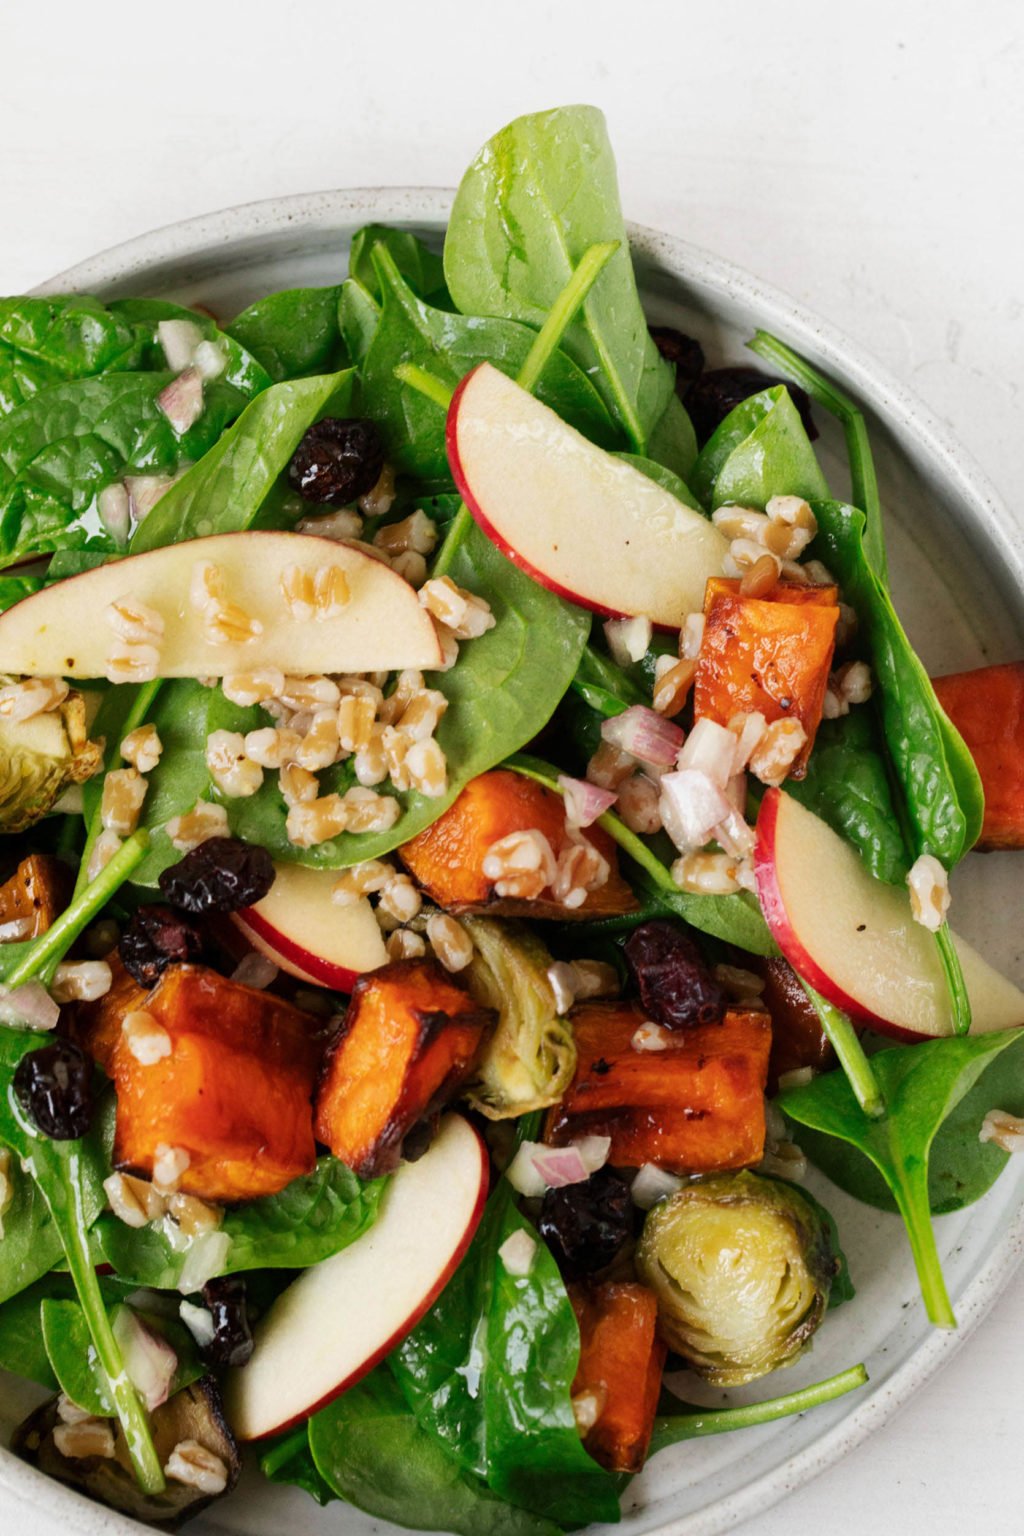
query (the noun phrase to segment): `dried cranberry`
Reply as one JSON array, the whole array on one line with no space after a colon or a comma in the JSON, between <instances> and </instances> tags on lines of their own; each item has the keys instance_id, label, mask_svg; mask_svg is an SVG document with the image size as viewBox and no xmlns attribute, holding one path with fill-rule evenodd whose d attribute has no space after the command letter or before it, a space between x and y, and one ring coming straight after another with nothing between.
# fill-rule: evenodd
<instances>
[{"instance_id":1,"label":"dried cranberry","mask_svg":"<svg viewBox=\"0 0 1024 1536\"><path fill-rule=\"evenodd\" d=\"M214 911L231 912L253 905L266 895L275 879L272 859L264 848L230 837L216 837L207 840L186 854L179 863L165 870L158 879L161 892L172 906L195 915L200 915Z\"/></svg>"},{"instance_id":2,"label":"dried cranberry","mask_svg":"<svg viewBox=\"0 0 1024 1536\"><path fill-rule=\"evenodd\" d=\"M549 1190L544 1198L539 1219L539 1231L547 1243L561 1271L570 1278L593 1274L610 1264L633 1233L633 1207L628 1184L610 1168L604 1167L584 1181Z\"/></svg>"},{"instance_id":3,"label":"dried cranberry","mask_svg":"<svg viewBox=\"0 0 1024 1536\"><path fill-rule=\"evenodd\" d=\"M800 415L809 438L814 441L819 435L812 416L810 400L803 389L787 380L766 375L752 367L738 366L704 372L687 394L686 405L700 445L704 444L733 409L744 400L778 384L785 385Z\"/></svg>"},{"instance_id":4,"label":"dried cranberry","mask_svg":"<svg viewBox=\"0 0 1024 1536\"><path fill-rule=\"evenodd\" d=\"M123 965L130 975L143 986L152 987L167 966L173 963L188 963L197 961L202 957L204 946L202 937L197 927L180 914L161 904L140 907L131 919L120 940L119 953Z\"/></svg>"},{"instance_id":5,"label":"dried cranberry","mask_svg":"<svg viewBox=\"0 0 1024 1536\"><path fill-rule=\"evenodd\" d=\"M650 334L661 356L676 367L675 387L678 395L685 400L691 387L703 372L705 361L703 349L697 340L671 327L663 326L651 326Z\"/></svg>"},{"instance_id":6,"label":"dried cranberry","mask_svg":"<svg viewBox=\"0 0 1024 1536\"><path fill-rule=\"evenodd\" d=\"M384 443L377 428L371 420L326 418L308 428L287 467L290 485L306 500L318 503L348 503L367 493L379 480L384 464Z\"/></svg>"},{"instance_id":7,"label":"dried cranberry","mask_svg":"<svg viewBox=\"0 0 1024 1536\"><path fill-rule=\"evenodd\" d=\"M14 1086L18 1099L45 1136L58 1141L77 1140L88 1132L93 1117L92 1064L83 1051L71 1041L61 1039L48 1046L31 1052L22 1058L15 1071Z\"/></svg>"},{"instance_id":8,"label":"dried cranberry","mask_svg":"<svg viewBox=\"0 0 1024 1536\"><path fill-rule=\"evenodd\" d=\"M655 1022L669 1029L720 1022L725 1010L724 992L711 977L694 943L670 920L654 920L638 925L624 947L625 958L645 1010Z\"/></svg>"},{"instance_id":9,"label":"dried cranberry","mask_svg":"<svg viewBox=\"0 0 1024 1536\"><path fill-rule=\"evenodd\" d=\"M236 1277L221 1277L209 1281L202 1290L203 1299L213 1318L214 1337L201 1351L208 1363L236 1367L245 1365L252 1355L254 1343L248 1316L245 1282Z\"/></svg>"}]
</instances>

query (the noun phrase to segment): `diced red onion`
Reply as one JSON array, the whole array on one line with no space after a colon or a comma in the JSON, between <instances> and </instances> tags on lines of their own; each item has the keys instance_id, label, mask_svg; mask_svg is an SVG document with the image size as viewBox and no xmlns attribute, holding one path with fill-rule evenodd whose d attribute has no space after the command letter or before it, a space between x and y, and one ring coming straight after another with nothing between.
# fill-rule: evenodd
<instances>
[{"instance_id":1,"label":"diced red onion","mask_svg":"<svg viewBox=\"0 0 1024 1536\"><path fill-rule=\"evenodd\" d=\"M164 352L168 368L176 372L187 369L192 364L195 352L203 340L203 332L194 322L184 319L171 319L158 322L157 328L157 339Z\"/></svg>"},{"instance_id":2,"label":"diced red onion","mask_svg":"<svg viewBox=\"0 0 1024 1536\"><path fill-rule=\"evenodd\" d=\"M507 1169L505 1175L517 1193L527 1198L542 1198L548 1186L535 1165L534 1156L537 1151L544 1150L544 1144L525 1140L519 1147Z\"/></svg>"},{"instance_id":3,"label":"diced red onion","mask_svg":"<svg viewBox=\"0 0 1024 1536\"><path fill-rule=\"evenodd\" d=\"M627 667L641 660L650 647L653 633L651 619L640 616L631 618L607 621L604 625L604 632L612 657L620 667Z\"/></svg>"},{"instance_id":4,"label":"diced red onion","mask_svg":"<svg viewBox=\"0 0 1024 1536\"><path fill-rule=\"evenodd\" d=\"M684 769L662 776L659 805L665 830L681 853L705 847L720 823L736 813L720 787L703 772L695 769Z\"/></svg>"},{"instance_id":5,"label":"diced red onion","mask_svg":"<svg viewBox=\"0 0 1024 1536\"><path fill-rule=\"evenodd\" d=\"M664 1170L652 1163L646 1163L640 1169L631 1186L631 1197L635 1205L640 1209L649 1210L661 1200L674 1194L682 1187L683 1179Z\"/></svg>"},{"instance_id":6,"label":"diced red onion","mask_svg":"<svg viewBox=\"0 0 1024 1536\"><path fill-rule=\"evenodd\" d=\"M602 738L640 761L656 767L665 768L673 764L685 738L683 730L645 706L633 705L619 715L604 721L601 728Z\"/></svg>"},{"instance_id":7,"label":"diced red onion","mask_svg":"<svg viewBox=\"0 0 1024 1536\"><path fill-rule=\"evenodd\" d=\"M203 412L203 381L197 369L189 367L176 377L157 397L157 405L165 415L177 434L182 435L191 427Z\"/></svg>"},{"instance_id":8,"label":"diced red onion","mask_svg":"<svg viewBox=\"0 0 1024 1536\"><path fill-rule=\"evenodd\" d=\"M231 1234L221 1231L211 1231L199 1235L192 1239L188 1247L177 1288L181 1294L187 1295L200 1290L212 1278L222 1273L231 1244Z\"/></svg>"},{"instance_id":9,"label":"diced red onion","mask_svg":"<svg viewBox=\"0 0 1024 1536\"><path fill-rule=\"evenodd\" d=\"M204 381L209 381L221 376L227 365L227 360L223 350L216 342L203 339L195 349L191 362L198 370Z\"/></svg>"},{"instance_id":10,"label":"diced red onion","mask_svg":"<svg viewBox=\"0 0 1024 1536\"><path fill-rule=\"evenodd\" d=\"M747 801L747 775L743 772L732 775L725 788L725 794L730 803L742 816L745 812Z\"/></svg>"},{"instance_id":11,"label":"diced red onion","mask_svg":"<svg viewBox=\"0 0 1024 1536\"><path fill-rule=\"evenodd\" d=\"M127 1375L142 1397L151 1412L166 1402L178 1363L176 1354L167 1341L150 1330L130 1308L123 1305L116 1310L112 1326L114 1336L121 1350Z\"/></svg>"},{"instance_id":12,"label":"diced red onion","mask_svg":"<svg viewBox=\"0 0 1024 1536\"><path fill-rule=\"evenodd\" d=\"M560 774L557 781L563 793L566 819L568 825L582 828L590 826L617 801L616 793L585 781Z\"/></svg>"},{"instance_id":13,"label":"diced red onion","mask_svg":"<svg viewBox=\"0 0 1024 1536\"><path fill-rule=\"evenodd\" d=\"M509 1236L498 1250L498 1255L507 1273L515 1277L525 1277L531 1270L537 1247L537 1243L525 1229L520 1228Z\"/></svg>"},{"instance_id":14,"label":"diced red onion","mask_svg":"<svg viewBox=\"0 0 1024 1536\"><path fill-rule=\"evenodd\" d=\"M127 477L124 483L129 499L129 508L131 516L137 524L143 522L163 495L175 482L176 477L159 475L152 476L135 476Z\"/></svg>"},{"instance_id":15,"label":"diced red onion","mask_svg":"<svg viewBox=\"0 0 1024 1536\"><path fill-rule=\"evenodd\" d=\"M127 544L130 528L131 517L130 494L124 483L117 482L103 488L98 496L97 507L100 519L110 536L119 544Z\"/></svg>"},{"instance_id":16,"label":"diced red onion","mask_svg":"<svg viewBox=\"0 0 1024 1536\"><path fill-rule=\"evenodd\" d=\"M677 766L681 769L693 769L705 773L712 782L724 790L734 772L734 763L736 739L733 733L708 717L702 717L696 721L677 757Z\"/></svg>"},{"instance_id":17,"label":"diced red onion","mask_svg":"<svg viewBox=\"0 0 1024 1536\"><path fill-rule=\"evenodd\" d=\"M733 773L739 773L747 768L751 755L759 743L766 729L766 719L762 712L745 712L733 717L730 728L736 739Z\"/></svg>"},{"instance_id":18,"label":"diced red onion","mask_svg":"<svg viewBox=\"0 0 1024 1536\"><path fill-rule=\"evenodd\" d=\"M596 1172L607 1164L611 1146L611 1136L590 1135L579 1138L572 1144L578 1152L589 1174Z\"/></svg>"},{"instance_id":19,"label":"diced red onion","mask_svg":"<svg viewBox=\"0 0 1024 1536\"><path fill-rule=\"evenodd\" d=\"M534 1166L549 1188L558 1188L585 1181L589 1176L589 1171L579 1149L573 1145L563 1147L553 1147L543 1146L536 1151L533 1158Z\"/></svg>"},{"instance_id":20,"label":"diced red onion","mask_svg":"<svg viewBox=\"0 0 1024 1536\"><path fill-rule=\"evenodd\" d=\"M0 991L0 1023L34 1031L48 1031L53 1029L58 1022L60 1009L45 987L39 981L31 981L11 991Z\"/></svg>"},{"instance_id":21,"label":"diced red onion","mask_svg":"<svg viewBox=\"0 0 1024 1536\"><path fill-rule=\"evenodd\" d=\"M755 834L740 812L730 805L726 816L714 828L714 838L728 854L740 859L748 858L753 852L756 840Z\"/></svg>"}]
</instances>

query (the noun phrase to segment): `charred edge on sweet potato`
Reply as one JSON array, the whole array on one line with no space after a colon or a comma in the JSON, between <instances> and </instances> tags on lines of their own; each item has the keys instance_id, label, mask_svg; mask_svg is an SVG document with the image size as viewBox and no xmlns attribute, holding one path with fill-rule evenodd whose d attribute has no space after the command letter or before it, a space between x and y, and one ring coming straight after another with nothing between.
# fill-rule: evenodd
<instances>
[{"instance_id":1,"label":"charred edge on sweet potato","mask_svg":"<svg viewBox=\"0 0 1024 1536\"><path fill-rule=\"evenodd\" d=\"M642 1469L647 1454L658 1404L667 1347L657 1332L658 1301L651 1289L636 1283L608 1282L593 1286L574 1284L567 1287L580 1330L580 1359L572 1389L573 1398L592 1393L598 1416L582 1437L588 1453L611 1472L636 1473Z\"/></svg>"},{"instance_id":2,"label":"charred edge on sweet potato","mask_svg":"<svg viewBox=\"0 0 1024 1536\"><path fill-rule=\"evenodd\" d=\"M940 704L964 740L981 777L985 800L983 829L975 848L981 851L1024 848L1024 661L986 667L932 680Z\"/></svg>"},{"instance_id":3,"label":"charred edge on sweet potato","mask_svg":"<svg viewBox=\"0 0 1024 1536\"><path fill-rule=\"evenodd\" d=\"M48 929L66 905L70 882L68 869L52 856L32 854L22 860L12 876L0 886L0 942L25 940L37 937Z\"/></svg>"},{"instance_id":4,"label":"charred edge on sweet potato","mask_svg":"<svg viewBox=\"0 0 1024 1536\"><path fill-rule=\"evenodd\" d=\"M561 796L511 770L497 769L473 779L445 814L399 850L400 857L419 884L437 904L452 912L496 916L570 920L617 916L637 910L636 898L619 871L615 843L598 827L587 828L585 836L610 864L609 880L602 887L590 892L581 907L569 909L544 892L537 900L516 900L496 896L493 882L483 872L483 863L492 845L513 832L536 829L546 836L556 857L570 844Z\"/></svg>"},{"instance_id":5,"label":"charred edge on sweet potato","mask_svg":"<svg viewBox=\"0 0 1024 1536\"><path fill-rule=\"evenodd\" d=\"M375 1177L395 1169L402 1155L403 1145L410 1132L449 1103L473 1069L486 1035L497 1020L492 1010L481 1007L431 959L395 961L357 980L343 1027L327 1054L316 1091L315 1124L317 1138L362 1178Z\"/></svg>"}]
</instances>

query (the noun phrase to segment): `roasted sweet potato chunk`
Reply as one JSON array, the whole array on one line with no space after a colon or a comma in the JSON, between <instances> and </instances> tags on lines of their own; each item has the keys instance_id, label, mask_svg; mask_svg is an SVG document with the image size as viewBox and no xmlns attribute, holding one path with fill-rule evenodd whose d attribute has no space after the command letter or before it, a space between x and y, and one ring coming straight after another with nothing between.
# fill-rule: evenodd
<instances>
[{"instance_id":1,"label":"roasted sweet potato chunk","mask_svg":"<svg viewBox=\"0 0 1024 1536\"><path fill-rule=\"evenodd\" d=\"M202 966L169 966L145 1001L143 1011L153 1020L153 1031L144 1039L122 1033L113 1051L112 1070L117 1096L114 1165L151 1178L158 1147L180 1149L190 1160L179 1182L183 1191L211 1201L232 1202L274 1193L315 1166L311 1097L321 1052L315 1019L272 995L239 985ZM156 1033L163 1030L170 1048Z\"/></svg>"},{"instance_id":2,"label":"roasted sweet potato chunk","mask_svg":"<svg viewBox=\"0 0 1024 1536\"><path fill-rule=\"evenodd\" d=\"M1024 849L1024 661L987 667L932 680L939 701L964 739L981 776L985 797L985 810L982 834L976 846L979 850Z\"/></svg>"},{"instance_id":3,"label":"roasted sweet potato chunk","mask_svg":"<svg viewBox=\"0 0 1024 1536\"><path fill-rule=\"evenodd\" d=\"M0 888L0 943L22 941L34 938L45 932L63 909L68 881L66 868L57 859L44 855L31 855L21 861L13 875Z\"/></svg>"},{"instance_id":4,"label":"roasted sweet potato chunk","mask_svg":"<svg viewBox=\"0 0 1024 1536\"><path fill-rule=\"evenodd\" d=\"M599 827L588 828L584 836L610 864L610 876L604 885L591 891L579 907L568 908L546 887L536 899L525 900L495 895L494 881L484 874L483 863L494 844L515 832L537 829L546 837L556 858L571 845L561 797L514 771L498 769L474 778L445 814L399 850L404 863L424 890L440 905L454 912L475 912L495 916L526 916L535 918L582 919L620 915L637 909L633 893L619 872L614 844Z\"/></svg>"},{"instance_id":5,"label":"roasted sweet potato chunk","mask_svg":"<svg viewBox=\"0 0 1024 1536\"><path fill-rule=\"evenodd\" d=\"M610 1164L636 1167L650 1161L678 1174L707 1173L755 1165L762 1158L765 1132L764 1095L771 1038L770 1018L766 1012L730 1010L721 1023L664 1033L665 1049L639 1050L633 1044L634 1034L647 1019L637 1004L592 1002L575 1009L572 1015L577 1051L575 1077L561 1104L548 1113L546 1139L558 1145L589 1133L611 1137Z\"/></svg>"},{"instance_id":6,"label":"roasted sweet potato chunk","mask_svg":"<svg viewBox=\"0 0 1024 1536\"><path fill-rule=\"evenodd\" d=\"M597 1286L570 1285L569 1293L580 1330L581 1347L579 1364L572 1389L573 1399L591 1398L585 1407L597 1416L584 1435L584 1445L591 1456L612 1472L638 1473L644 1464L656 1414L667 1347L657 1333L658 1306L654 1292L641 1284L608 1282Z\"/></svg>"},{"instance_id":7,"label":"roasted sweet potato chunk","mask_svg":"<svg viewBox=\"0 0 1024 1536\"><path fill-rule=\"evenodd\" d=\"M121 1036L124 1018L130 1012L147 1009L148 991L130 975L114 951L107 959L112 975L111 987L102 997L91 1002L77 1004L74 1011L74 1033L79 1044L102 1068L108 1075L112 1075L112 1065L115 1051Z\"/></svg>"},{"instance_id":8,"label":"roasted sweet potato chunk","mask_svg":"<svg viewBox=\"0 0 1024 1536\"><path fill-rule=\"evenodd\" d=\"M398 1166L407 1132L451 1100L472 1069L485 1036L496 1018L491 1010L479 1007L466 991L454 983L433 959L397 961L359 978L354 987L343 1031L332 1047L325 1062L316 1097L316 1136L361 1177L375 1177Z\"/></svg>"},{"instance_id":9,"label":"roasted sweet potato chunk","mask_svg":"<svg viewBox=\"0 0 1024 1536\"><path fill-rule=\"evenodd\" d=\"M798 718L807 734L807 743L791 771L793 777L802 778L820 720L827 686L839 613L836 587L780 583L768 598L741 597L738 581L719 577L707 582L705 597L705 625L694 685L694 718L708 717L725 726L737 712L761 712L769 723L782 718Z\"/></svg>"}]
</instances>

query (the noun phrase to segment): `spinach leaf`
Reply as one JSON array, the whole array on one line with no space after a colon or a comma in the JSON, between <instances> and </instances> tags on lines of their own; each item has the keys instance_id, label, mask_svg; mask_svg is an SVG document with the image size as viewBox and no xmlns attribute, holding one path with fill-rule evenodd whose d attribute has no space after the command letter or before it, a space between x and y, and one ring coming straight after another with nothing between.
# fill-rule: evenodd
<instances>
[{"instance_id":1,"label":"spinach leaf","mask_svg":"<svg viewBox=\"0 0 1024 1536\"><path fill-rule=\"evenodd\" d=\"M1024 1040L997 1055L974 1084L946 1117L934 1137L929 1158L928 1179L929 1206L934 1216L965 1209L988 1192L1006 1165L1009 1156L993 1142L981 1142L979 1132L989 1110L998 1109L1024 1117ZM858 1200L882 1210L897 1212L898 1204L877 1168L854 1146L803 1126L799 1132L800 1145L808 1157L833 1183Z\"/></svg>"},{"instance_id":2,"label":"spinach leaf","mask_svg":"<svg viewBox=\"0 0 1024 1536\"><path fill-rule=\"evenodd\" d=\"M453 389L479 362L488 361L512 377L519 373L536 338L534 330L510 320L469 317L434 309L415 296L386 249L377 249L373 256L382 295L382 313L361 369L362 406L384 433L390 459L403 471L430 482L450 479L445 437L446 412L395 375L397 367L407 362L422 366L437 380ZM615 428L591 381L563 352L554 351L534 386L536 395L587 436L607 447L615 443Z\"/></svg>"},{"instance_id":3,"label":"spinach leaf","mask_svg":"<svg viewBox=\"0 0 1024 1536\"><path fill-rule=\"evenodd\" d=\"M210 316L185 308L167 300L146 298L113 300L109 307L112 313L125 319L147 338L143 364L161 371L167 368L166 354L158 338L157 327L162 320L185 320L198 329L203 338L216 344L226 362L221 379L235 387L247 398L252 398L270 385L271 379L268 372L237 339L222 331Z\"/></svg>"},{"instance_id":4,"label":"spinach leaf","mask_svg":"<svg viewBox=\"0 0 1024 1536\"><path fill-rule=\"evenodd\" d=\"M994 1059L1024 1035L1018 1030L964 1037L950 1037L883 1051L870 1058L888 1110L883 1118L869 1118L860 1107L843 1072L831 1072L806 1085L784 1091L777 1102L789 1119L853 1147L871 1161L889 1188L906 1225L929 1318L937 1326L957 1326L945 1286L930 1218L929 1161L932 1144L941 1126Z\"/></svg>"},{"instance_id":5,"label":"spinach leaf","mask_svg":"<svg viewBox=\"0 0 1024 1536\"><path fill-rule=\"evenodd\" d=\"M444 270L453 299L464 314L500 317L539 326L589 246L615 240L620 244L565 336L564 350L586 371L635 450L644 453L673 396L673 371L660 357L650 337L637 292L619 203L615 165L602 113L593 107L575 106L520 117L496 134L473 160L457 192L445 241ZM690 467L676 455L671 467L686 478ZM678 447L678 411L669 426Z\"/></svg>"},{"instance_id":6,"label":"spinach leaf","mask_svg":"<svg viewBox=\"0 0 1024 1536\"><path fill-rule=\"evenodd\" d=\"M607 719L622 713L629 706L638 704L650 706L650 699L621 667L590 645L586 645L571 686L589 707Z\"/></svg>"},{"instance_id":7,"label":"spinach leaf","mask_svg":"<svg viewBox=\"0 0 1024 1536\"><path fill-rule=\"evenodd\" d=\"M269 1482L299 1487L323 1507L340 1497L319 1473L312 1454L307 1420L268 1445L260 1457L260 1470Z\"/></svg>"},{"instance_id":8,"label":"spinach leaf","mask_svg":"<svg viewBox=\"0 0 1024 1536\"><path fill-rule=\"evenodd\" d=\"M275 293L257 301L239 314L226 328L226 334L244 347L262 366L274 383L310 375L336 372L345 365L345 352L338 321L338 303L342 287L298 288Z\"/></svg>"},{"instance_id":9,"label":"spinach leaf","mask_svg":"<svg viewBox=\"0 0 1024 1536\"><path fill-rule=\"evenodd\" d=\"M77 295L62 295L40 298L28 296L0 298L0 397L9 378L16 378L27 363L32 384L29 394L58 380L91 377L110 371L128 371L141 367L144 339L138 328L93 297Z\"/></svg>"},{"instance_id":10,"label":"spinach leaf","mask_svg":"<svg viewBox=\"0 0 1024 1536\"><path fill-rule=\"evenodd\" d=\"M985 805L979 775L967 748L939 704L928 675L906 637L884 583L871 566L864 544L865 516L859 510L835 501L814 501L813 506L818 522L818 534L811 549L834 572L863 626L872 657L885 738L904 797L918 853L932 853L951 869L979 836Z\"/></svg>"},{"instance_id":11,"label":"spinach leaf","mask_svg":"<svg viewBox=\"0 0 1024 1536\"><path fill-rule=\"evenodd\" d=\"M799 1414L833 1400L867 1383L869 1379L864 1365L858 1365L820 1383L761 1403L729 1408L709 1409L692 1406L687 1413L663 1415L656 1418L649 1452L651 1456L671 1445L685 1441L774 1421Z\"/></svg>"},{"instance_id":12,"label":"spinach leaf","mask_svg":"<svg viewBox=\"0 0 1024 1536\"><path fill-rule=\"evenodd\" d=\"M462 1536L555 1536L558 1526L506 1503L461 1469L434 1437L420 1428L388 1371L381 1366L308 1421L309 1444L319 1477L340 1497L373 1516L415 1529L450 1531Z\"/></svg>"},{"instance_id":13,"label":"spinach leaf","mask_svg":"<svg viewBox=\"0 0 1024 1536\"><path fill-rule=\"evenodd\" d=\"M700 452L689 481L695 494L708 510L733 502L762 510L772 495L791 494L811 499L828 496L826 482L798 412L784 386L778 384L744 400L729 413Z\"/></svg>"},{"instance_id":14,"label":"spinach leaf","mask_svg":"<svg viewBox=\"0 0 1024 1536\"><path fill-rule=\"evenodd\" d=\"M894 804L882 745L871 710L855 707L846 717L821 721L804 780L789 779L786 790L856 847L872 876L891 884L903 884L910 865Z\"/></svg>"},{"instance_id":15,"label":"spinach leaf","mask_svg":"<svg viewBox=\"0 0 1024 1536\"><path fill-rule=\"evenodd\" d=\"M277 485L306 429L324 414L344 414L350 405L354 374L346 372L273 385L250 403L236 423L163 496L136 531L131 544L131 553L210 534L238 531L253 525L259 515L262 526L288 524L281 503L284 492ZM276 490L281 490L277 503L266 509Z\"/></svg>"},{"instance_id":16,"label":"spinach leaf","mask_svg":"<svg viewBox=\"0 0 1024 1536\"><path fill-rule=\"evenodd\" d=\"M338 322L341 334L349 356L355 366L362 367L379 324L381 311L379 303L361 283L350 277L341 287L338 306Z\"/></svg>"},{"instance_id":17,"label":"spinach leaf","mask_svg":"<svg viewBox=\"0 0 1024 1536\"><path fill-rule=\"evenodd\" d=\"M383 296L380 279L374 263L374 251L382 246L412 292L435 307L450 308L442 258L411 232L372 222L358 230L352 239L349 261L349 277L360 283L379 304Z\"/></svg>"},{"instance_id":18,"label":"spinach leaf","mask_svg":"<svg viewBox=\"0 0 1024 1536\"><path fill-rule=\"evenodd\" d=\"M673 392L662 416L657 423L647 442L647 457L684 482L693 469L698 455L696 434L680 397ZM687 504L694 504L691 496Z\"/></svg>"},{"instance_id":19,"label":"spinach leaf","mask_svg":"<svg viewBox=\"0 0 1024 1536\"><path fill-rule=\"evenodd\" d=\"M229 1274L258 1269L299 1269L309 1267L349 1246L374 1224L387 1179L363 1183L343 1164L330 1155L320 1158L314 1173L296 1179L277 1195L262 1197L227 1210L221 1230L232 1239L220 1274ZM158 1227L130 1228L111 1215L104 1215L94 1228L94 1238L103 1256L120 1277L137 1285L176 1290L187 1254L176 1251Z\"/></svg>"},{"instance_id":20,"label":"spinach leaf","mask_svg":"<svg viewBox=\"0 0 1024 1536\"><path fill-rule=\"evenodd\" d=\"M0 612L5 611L23 598L39 590L43 584L42 578L37 576L9 576L0 576Z\"/></svg>"},{"instance_id":21,"label":"spinach leaf","mask_svg":"<svg viewBox=\"0 0 1024 1536\"><path fill-rule=\"evenodd\" d=\"M50 1365L61 1389L72 1402L98 1417L112 1417L115 1411L109 1386L92 1347L90 1328L81 1305L74 1299L49 1298L42 1301L40 1309L40 1327ZM142 1311L139 1318L150 1331L163 1337L174 1351L178 1361L170 1387L171 1396L207 1373L189 1330L175 1318L148 1314ZM104 1281L100 1287L106 1300L112 1291L116 1299L110 1325L116 1329L117 1310L125 1305L120 1298L123 1288Z\"/></svg>"},{"instance_id":22,"label":"spinach leaf","mask_svg":"<svg viewBox=\"0 0 1024 1536\"><path fill-rule=\"evenodd\" d=\"M0 1369L32 1381L52 1392L58 1391L58 1382L51 1366L43 1338L40 1311L42 1301L52 1298L66 1299L75 1295L70 1279L64 1274L48 1274L0 1306Z\"/></svg>"},{"instance_id":23,"label":"spinach leaf","mask_svg":"<svg viewBox=\"0 0 1024 1536\"><path fill-rule=\"evenodd\" d=\"M483 1221L461 1266L429 1313L392 1355L390 1364L418 1423L439 1441L460 1466L510 1502L568 1526L620 1518L615 1481L584 1451L573 1415L570 1394L579 1356L579 1334L573 1309L550 1251L538 1241L528 1275L512 1275L505 1269L498 1250L515 1232L534 1233L516 1210L513 1187L503 1178L491 1197Z\"/></svg>"},{"instance_id":24,"label":"spinach leaf","mask_svg":"<svg viewBox=\"0 0 1024 1536\"><path fill-rule=\"evenodd\" d=\"M8 1175L13 1185L12 1202L3 1215L3 1235L0 1241L0 1301L5 1303L47 1274L60 1259L63 1251L60 1237L47 1202L35 1181L18 1167L13 1157ZM92 1222L99 1214L105 1201L101 1188L94 1188L87 1209L87 1219Z\"/></svg>"}]
</instances>

